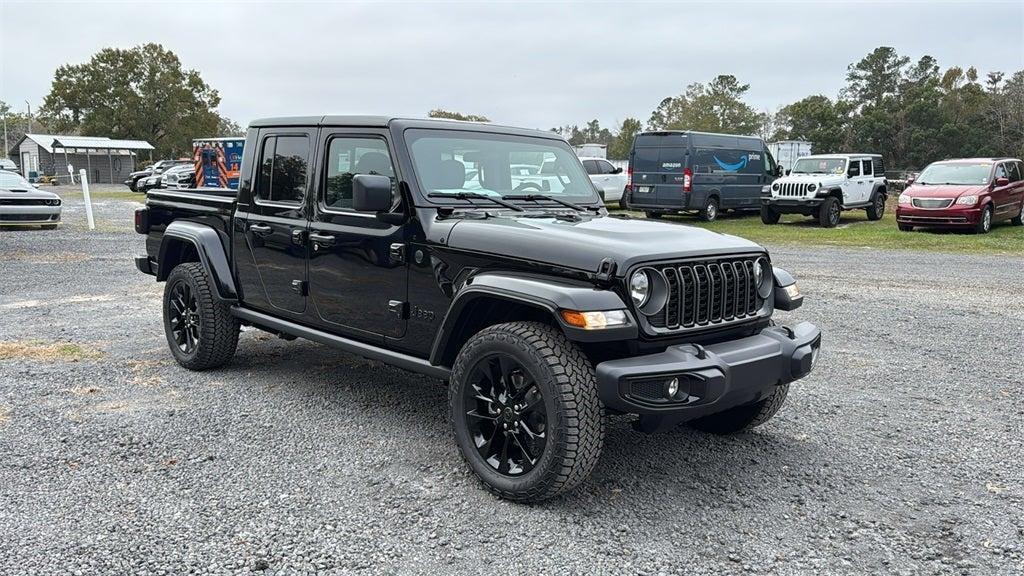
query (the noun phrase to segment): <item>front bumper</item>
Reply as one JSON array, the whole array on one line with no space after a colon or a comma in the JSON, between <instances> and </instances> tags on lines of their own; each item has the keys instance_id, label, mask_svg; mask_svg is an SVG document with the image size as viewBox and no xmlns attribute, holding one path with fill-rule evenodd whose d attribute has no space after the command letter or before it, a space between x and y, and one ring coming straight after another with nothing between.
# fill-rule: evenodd
<instances>
[{"instance_id":1,"label":"front bumper","mask_svg":"<svg viewBox=\"0 0 1024 576\"><path fill-rule=\"evenodd\" d=\"M670 417L675 422L690 420L737 406L755 402L769 395L775 387L804 377L811 371L821 343L821 331L811 323L804 322L792 327L770 327L753 336L706 346L688 345L673 346L660 353L603 362L596 366L599 397L608 408L627 413ZM669 381L677 380L678 390L674 397L667 397Z\"/></svg>"},{"instance_id":2,"label":"front bumper","mask_svg":"<svg viewBox=\"0 0 1024 576\"><path fill-rule=\"evenodd\" d=\"M795 197L787 197L761 196L761 204L771 206L780 212L786 212L801 213L814 210L823 203L825 196Z\"/></svg>"},{"instance_id":3,"label":"front bumper","mask_svg":"<svg viewBox=\"0 0 1024 576\"><path fill-rule=\"evenodd\" d=\"M38 225L55 224L60 222L62 209L61 205L49 206L51 205L5 205L0 208L0 225Z\"/></svg>"},{"instance_id":4,"label":"front bumper","mask_svg":"<svg viewBox=\"0 0 1024 576\"><path fill-rule=\"evenodd\" d=\"M941 227L975 226L980 222L982 211L981 206L960 206L954 205L947 208L933 209L918 208L911 205L900 205L896 209L896 219L899 224L926 227L932 226Z\"/></svg>"}]
</instances>

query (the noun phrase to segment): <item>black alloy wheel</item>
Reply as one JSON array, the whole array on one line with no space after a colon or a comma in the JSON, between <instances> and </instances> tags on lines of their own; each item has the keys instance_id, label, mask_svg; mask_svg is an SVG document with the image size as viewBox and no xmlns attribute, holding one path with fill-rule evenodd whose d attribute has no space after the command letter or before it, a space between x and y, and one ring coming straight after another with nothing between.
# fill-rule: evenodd
<instances>
[{"instance_id":1,"label":"black alloy wheel","mask_svg":"<svg viewBox=\"0 0 1024 576\"><path fill-rule=\"evenodd\" d=\"M498 352L483 358L474 365L470 373L470 385L464 388L464 406L468 408L466 415L469 435L481 458L492 468L504 476L515 477L531 471L541 459L547 442L548 419L543 395L535 379L523 365L511 355Z\"/></svg>"},{"instance_id":2,"label":"black alloy wheel","mask_svg":"<svg viewBox=\"0 0 1024 576\"><path fill-rule=\"evenodd\" d=\"M170 288L169 301L169 321L171 333L175 344L182 353L189 355L194 353L200 341L200 317L198 300L190 285L185 280L179 280Z\"/></svg>"}]
</instances>

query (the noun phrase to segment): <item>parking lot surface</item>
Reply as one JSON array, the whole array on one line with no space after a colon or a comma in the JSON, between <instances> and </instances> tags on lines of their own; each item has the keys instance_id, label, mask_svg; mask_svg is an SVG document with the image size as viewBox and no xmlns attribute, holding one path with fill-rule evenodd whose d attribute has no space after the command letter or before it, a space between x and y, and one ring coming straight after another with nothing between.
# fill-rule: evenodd
<instances>
[{"instance_id":1,"label":"parking lot surface","mask_svg":"<svg viewBox=\"0 0 1024 576\"><path fill-rule=\"evenodd\" d=\"M224 369L194 374L173 364L163 336L160 312L161 285L134 270L132 256L143 253L143 240L130 229L132 203L107 199L97 203L98 232L86 232L80 202L68 201L61 230L0 231L0 573L47 574L302 572L425 574L679 573L1018 574L1024 571L1024 287L1024 257L958 255L808 246L773 248L773 261L795 274L806 296L804 307L777 319L814 321L826 335L818 371L792 386L787 403L777 417L753 433L721 438L683 428L651 437L633 431L627 418L612 418L598 469L580 489L566 497L530 506L497 500L477 483L459 457L446 417L446 393L441 383L304 341L286 342L257 331L244 331L234 363Z\"/></svg>"}]
</instances>

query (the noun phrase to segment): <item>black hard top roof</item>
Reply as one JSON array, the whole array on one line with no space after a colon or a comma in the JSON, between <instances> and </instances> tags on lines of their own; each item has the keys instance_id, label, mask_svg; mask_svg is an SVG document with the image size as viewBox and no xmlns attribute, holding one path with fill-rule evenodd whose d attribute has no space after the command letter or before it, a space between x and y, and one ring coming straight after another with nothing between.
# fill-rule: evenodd
<instances>
[{"instance_id":1,"label":"black hard top roof","mask_svg":"<svg viewBox=\"0 0 1024 576\"><path fill-rule=\"evenodd\" d=\"M365 127L388 128L393 126L400 129L412 128L475 131L518 135L562 140L561 136L553 132L540 130L505 126L495 124L442 119L422 119L367 115L326 115L324 116L303 116L263 118L252 121L248 126L257 128L272 127Z\"/></svg>"}]
</instances>

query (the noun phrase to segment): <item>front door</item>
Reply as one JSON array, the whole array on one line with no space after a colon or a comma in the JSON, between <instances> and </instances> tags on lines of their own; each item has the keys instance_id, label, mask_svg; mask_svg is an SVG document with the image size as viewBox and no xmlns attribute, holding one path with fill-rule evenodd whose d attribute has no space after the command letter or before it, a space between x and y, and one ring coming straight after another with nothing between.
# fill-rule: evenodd
<instances>
[{"instance_id":1,"label":"front door","mask_svg":"<svg viewBox=\"0 0 1024 576\"><path fill-rule=\"evenodd\" d=\"M257 279L249 279L249 287L245 292L246 304L272 312L303 313L306 308L307 280L306 276L307 236L308 219L304 201L310 187L309 166L316 133L305 129L261 131L255 156L255 183L253 187L253 202L245 221L245 234Z\"/></svg>"},{"instance_id":2,"label":"front door","mask_svg":"<svg viewBox=\"0 0 1024 576\"><path fill-rule=\"evenodd\" d=\"M339 129L335 131L325 130L320 139L323 161L318 176L317 195L309 232L310 253L309 272L311 310L308 315L323 327L366 340L381 340L385 338L400 338L405 334L407 313L407 268L404 261L405 242L403 226L382 222L371 213L356 212L353 208L352 178L360 174L384 175L390 178L397 199L397 175L384 131Z\"/></svg>"}]
</instances>

